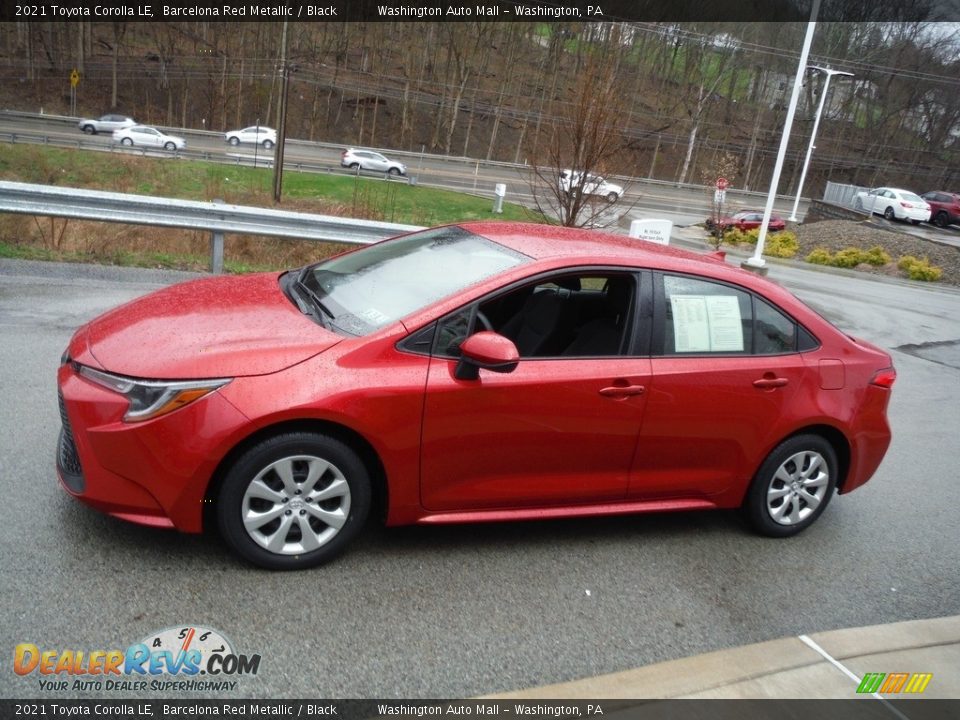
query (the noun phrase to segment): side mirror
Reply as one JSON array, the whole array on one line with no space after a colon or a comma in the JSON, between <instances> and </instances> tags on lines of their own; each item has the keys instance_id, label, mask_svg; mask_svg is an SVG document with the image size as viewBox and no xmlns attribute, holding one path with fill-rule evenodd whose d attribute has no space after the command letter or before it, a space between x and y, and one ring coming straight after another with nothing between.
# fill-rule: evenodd
<instances>
[{"instance_id":1,"label":"side mirror","mask_svg":"<svg viewBox=\"0 0 960 720\"><path fill-rule=\"evenodd\" d=\"M519 353L514 343L506 337L491 331L482 331L469 336L460 346L461 357L456 367L454 375L459 380L476 380L479 376L479 370L483 369L501 373L510 373L517 367L519 360Z\"/></svg>"}]
</instances>

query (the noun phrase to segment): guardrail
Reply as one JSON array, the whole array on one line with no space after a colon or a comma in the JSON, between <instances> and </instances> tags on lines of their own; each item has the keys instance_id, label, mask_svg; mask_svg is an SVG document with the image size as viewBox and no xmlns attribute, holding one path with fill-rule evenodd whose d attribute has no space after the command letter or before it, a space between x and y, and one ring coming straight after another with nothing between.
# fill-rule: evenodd
<instances>
[{"instance_id":1,"label":"guardrail","mask_svg":"<svg viewBox=\"0 0 960 720\"><path fill-rule=\"evenodd\" d=\"M0 181L0 212L59 217L108 222L147 225L209 231L211 235L211 272L221 273L223 269L223 241L225 233L262 235L315 241L354 244L368 244L402 233L422 229L417 226L234 205L218 201L204 202L62 187Z\"/></svg>"}]
</instances>

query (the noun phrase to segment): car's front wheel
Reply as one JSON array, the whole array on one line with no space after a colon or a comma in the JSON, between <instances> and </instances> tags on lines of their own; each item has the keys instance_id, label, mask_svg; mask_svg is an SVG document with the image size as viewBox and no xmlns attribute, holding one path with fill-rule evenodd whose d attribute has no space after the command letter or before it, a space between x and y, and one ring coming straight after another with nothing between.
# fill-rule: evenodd
<instances>
[{"instance_id":1,"label":"car's front wheel","mask_svg":"<svg viewBox=\"0 0 960 720\"><path fill-rule=\"evenodd\" d=\"M401 173L399 168L395 167L391 167L387 170L388 174L395 177L400 175Z\"/></svg>"},{"instance_id":2,"label":"car's front wheel","mask_svg":"<svg viewBox=\"0 0 960 720\"><path fill-rule=\"evenodd\" d=\"M371 481L365 464L353 449L336 438L317 433L291 432L268 438L243 453L227 472L216 499L216 512L220 531L231 548L248 561L265 568L279 570L303 569L324 563L343 551L360 531L368 515L371 501Z\"/></svg>"},{"instance_id":3,"label":"car's front wheel","mask_svg":"<svg viewBox=\"0 0 960 720\"><path fill-rule=\"evenodd\" d=\"M787 537L798 533L810 526L825 509L836 487L838 470L836 454L831 444L820 435L806 434L788 438L773 450L760 467L748 491L744 504L745 515L752 527L760 534L775 537Z\"/></svg>"},{"instance_id":4,"label":"car's front wheel","mask_svg":"<svg viewBox=\"0 0 960 720\"><path fill-rule=\"evenodd\" d=\"M87 134L93 135L96 134L96 130L94 126L90 124L83 125L82 131Z\"/></svg>"},{"instance_id":5,"label":"car's front wheel","mask_svg":"<svg viewBox=\"0 0 960 720\"><path fill-rule=\"evenodd\" d=\"M619 195L615 192L612 192L608 193L607 198L606 198L609 203L615 203L619 199Z\"/></svg>"},{"instance_id":6,"label":"car's front wheel","mask_svg":"<svg viewBox=\"0 0 960 720\"><path fill-rule=\"evenodd\" d=\"M169 141L165 143L164 148L165 149L169 151L172 151L176 149L176 146L174 142Z\"/></svg>"}]
</instances>

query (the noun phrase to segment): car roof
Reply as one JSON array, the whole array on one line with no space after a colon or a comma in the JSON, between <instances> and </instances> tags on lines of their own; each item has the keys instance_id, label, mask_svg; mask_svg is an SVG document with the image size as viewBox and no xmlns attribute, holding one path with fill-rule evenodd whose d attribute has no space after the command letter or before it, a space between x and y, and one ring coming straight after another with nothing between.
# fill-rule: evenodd
<instances>
[{"instance_id":1,"label":"car roof","mask_svg":"<svg viewBox=\"0 0 960 720\"><path fill-rule=\"evenodd\" d=\"M538 260L567 257L593 258L599 260L608 259L612 262L659 267L674 267L678 265L694 263L700 266L718 264L715 260L707 256L669 246L652 243L622 235L595 230L519 222L478 221L458 224L462 228Z\"/></svg>"}]
</instances>

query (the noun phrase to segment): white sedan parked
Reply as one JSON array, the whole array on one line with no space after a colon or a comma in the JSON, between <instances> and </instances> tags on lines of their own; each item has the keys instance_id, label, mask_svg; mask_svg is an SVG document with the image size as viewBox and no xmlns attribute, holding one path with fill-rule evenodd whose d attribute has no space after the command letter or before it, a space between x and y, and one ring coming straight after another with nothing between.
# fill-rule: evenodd
<instances>
[{"instance_id":1,"label":"white sedan parked","mask_svg":"<svg viewBox=\"0 0 960 720\"><path fill-rule=\"evenodd\" d=\"M896 188L882 187L857 193L854 204L855 209L873 214L881 214L888 220L909 220L914 224L929 221L931 213L931 208L920 196L910 191Z\"/></svg>"},{"instance_id":2,"label":"white sedan parked","mask_svg":"<svg viewBox=\"0 0 960 720\"><path fill-rule=\"evenodd\" d=\"M138 125L131 127L113 131L113 140L127 146L137 146L159 148L170 150L183 150L186 146L186 141L180 137L166 134L155 128L149 126Z\"/></svg>"}]
</instances>

